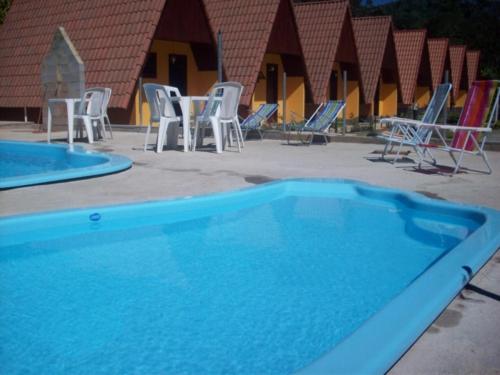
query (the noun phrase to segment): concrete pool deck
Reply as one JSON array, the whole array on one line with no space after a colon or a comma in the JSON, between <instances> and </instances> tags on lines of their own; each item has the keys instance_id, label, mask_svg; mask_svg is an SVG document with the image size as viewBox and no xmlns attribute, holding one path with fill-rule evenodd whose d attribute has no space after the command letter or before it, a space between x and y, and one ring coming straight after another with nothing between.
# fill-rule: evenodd
<instances>
[{"instance_id":1,"label":"concrete pool deck","mask_svg":"<svg viewBox=\"0 0 500 375\"><path fill-rule=\"evenodd\" d=\"M222 191L248 186L274 179L297 177L326 177L355 179L378 185L420 192L435 198L487 206L500 209L500 152L488 152L494 172L490 175L469 171L452 177L429 168L425 172L417 171L409 164L393 165L379 160L380 145L336 142L327 146L315 145L309 147L284 145L279 140L248 141L242 153L226 152L220 155L210 152L185 153L178 151L165 151L160 154L142 151L144 134L131 132L114 132L115 139L84 146L91 149L125 155L134 161L133 168L120 173L94 178L0 191L0 216L41 211L152 200ZM500 254L498 252L474 278L469 289L463 291L392 369L391 374L471 374L500 374ZM0 139L43 141L47 138L45 133L33 133L31 128L21 126L17 127L0 127ZM466 159L465 166L484 170L481 160L476 157ZM448 154L437 153L439 164L452 166ZM64 140L65 132L59 132L52 138Z\"/></svg>"}]
</instances>

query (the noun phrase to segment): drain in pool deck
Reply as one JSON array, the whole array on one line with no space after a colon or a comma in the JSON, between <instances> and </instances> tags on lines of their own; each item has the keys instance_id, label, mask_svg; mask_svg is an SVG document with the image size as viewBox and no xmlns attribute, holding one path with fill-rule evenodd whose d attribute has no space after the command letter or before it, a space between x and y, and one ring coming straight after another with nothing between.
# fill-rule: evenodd
<instances>
[{"instance_id":1,"label":"drain in pool deck","mask_svg":"<svg viewBox=\"0 0 500 375\"><path fill-rule=\"evenodd\" d=\"M113 148L107 147L98 147L94 149L95 151L102 152L113 152L114 150Z\"/></svg>"},{"instance_id":2,"label":"drain in pool deck","mask_svg":"<svg viewBox=\"0 0 500 375\"><path fill-rule=\"evenodd\" d=\"M251 176L247 176L244 178L246 182L254 184L261 184L269 182L274 181L274 179L266 176L258 175L249 175Z\"/></svg>"},{"instance_id":3,"label":"drain in pool deck","mask_svg":"<svg viewBox=\"0 0 500 375\"><path fill-rule=\"evenodd\" d=\"M439 200L446 200L446 199L442 197L435 193L430 192L421 190L417 190L416 192L426 196L426 197Z\"/></svg>"},{"instance_id":4,"label":"drain in pool deck","mask_svg":"<svg viewBox=\"0 0 500 375\"><path fill-rule=\"evenodd\" d=\"M462 317L462 313L456 310L451 309L447 309L442 313L440 317L436 320L435 325L439 327L444 328L454 327L458 325Z\"/></svg>"}]
</instances>

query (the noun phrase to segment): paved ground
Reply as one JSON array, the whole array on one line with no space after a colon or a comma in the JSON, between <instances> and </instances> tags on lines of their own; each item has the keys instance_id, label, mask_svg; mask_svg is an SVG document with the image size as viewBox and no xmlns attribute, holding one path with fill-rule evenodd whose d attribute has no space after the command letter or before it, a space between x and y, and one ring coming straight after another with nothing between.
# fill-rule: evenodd
<instances>
[{"instance_id":1,"label":"paved ground","mask_svg":"<svg viewBox=\"0 0 500 375\"><path fill-rule=\"evenodd\" d=\"M126 155L134 161L134 167L124 172L98 178L0 191L0 216L46 210L149 200L214 192L248 186L273 179L311 176L349 178L376 184L420 192L435 198L500 208L500 152L490 152L489 156L494 170L492 176L469 171L450 178L446 168L428 168L425 172L417 171L409 164L392 165L378 160L380 146L368 144L334 143L327 146L288 146L277 140L249 141L243 153L229 152L219 155L209 151L192 153L166 151L160 154L142 151L143 133L115 132L115 140L94 144L93 149ZM394 374L500 374L500 252L496 255L471 282L472 287L461 294L395 366L390 372ZM33 134L31 130L0 127L0 139L45 140L45 134ZM473 157L465 162L471 168L484 168L479 159ZM441 165L452 165L447 155L443 154L438 158ZM57 133L56 137L64 138L64 133Z\"/></svg>"}]
</instances>

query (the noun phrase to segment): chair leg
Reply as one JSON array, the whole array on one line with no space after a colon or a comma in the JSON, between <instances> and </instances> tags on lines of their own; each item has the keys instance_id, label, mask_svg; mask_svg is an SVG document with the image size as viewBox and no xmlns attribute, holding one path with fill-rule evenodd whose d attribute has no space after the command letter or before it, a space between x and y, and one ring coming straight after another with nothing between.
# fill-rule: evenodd
<instances>
[{"instance_id":1,"label":"chair leg","mask_svg":"<svg viewBox=\"0 0 500 375\"><path fill-rule=\"evenodd\" d=\"M454 155L453 152L454 151L449 150L451 151L448 151L450 156L453 161L453 162L456 166L457 163L457 160Z\"/></svg>"},{"instance_id":2,"label":"chair leg","mask_svg":"<svg viewBox=\"0 0 500 375\"><path fill-rule=\"evenodd\" d=\"M485 163L488 169L488 174L492 174L492 169L486 154L485 152L481 150L480 153L481 157L482 155L483 160Z\"/></svg>"},{"instance_id":3,"label":"chair leg","mask_svg":"<svg viewBox=\"0 0 500 375\"><path fill-rule=\"evenodd\" d=\"M465 148L468 143L469 138L471 133L467 131L467 135L463 144L458 161L457 160L456 166L453 172L453 174L455 174L459 171L461 164L462 163L465 151Z\"/></svg>"},{"instance_id":4,"label":"chair leg","mask_svg":"<svg viewBox=\"0 0 500 375\"><path fill-rule=\"evenodd\" d=\"M232 125L235 131L236 138L238 150L239 153L241 153L241 147L240 137L238 129L238 124L234 122L232 122Z\"/></svg>"},{"instance_id":5,"label":"chair leg","mask_svg":"<svg viewBox=\"0 0 500 375\"><path fill-rule=\"evenodd\" d=\"M236 130L237 134L240 139L241 143L241 146L243 149L244 145L244 140L240 124L238 117L235 118Z\"/></svg>"},{"instance_id":6,"label":"chair leg","mask_svg":"<svg viewBox=\"0 0 500 375\"><path fill-rule=\"evenodd\" d=\"M198 120L195 121L194 135L193 133L192 143L192 147L191 147L193 152L196 151L196 147L198 134L199 124Z\"/></svg>"},{"instance_id":7,"label":"chair leg","mask_svg":"<svg viewBox=\"0 0 500 375\"><path fill-rule=\"evenodd\" d=\"M227 123L225 123L224 126L226 128L225 130L226 136L228 140L229 147L232 147L233 145L233 136L232 127L232 123L229 123L229 127Z\"/></svg>"},{"instance_id":8,"label":"chair leg","mask_svg":"<svg viewBox=\"0 0 500 375\"><path fill-rule=\"evenodd\" d=\"M398 147L398 150L394 159L392 163L394 164L399 160L401 151L402 151L403 143L403 141L401 141Z\"/></svg>"},{"instance_id":9,"label":"chair leg","mask_svg":"<svg viewBox=\"0 0 500 375\"><path fill-rule=\"evenodd\" d=\"M262 141L264 140L263 135L260 129L256 128L258 129L256 129L260 137L261 142Z\"/></svg>"},{"instance_id":10,"label":"chair leg","mask_svg":"<svg viewBox=\"0 0 500 375\"><path fill-rule=\"evenodd\" d=\"M162 117L160 121L159 130L158 129L157 148L157 152L159 153L163 151L163 148L166 142L168 137L167 135L169 128L171 124L171 121L169 121L165 118Z\"/></svg>"},{"instance_id":11,"label":"chair leg","mask_svg":"<svg viewBox=\"0 0 500 375\"><path fill-rule=\"evenodd\" d=\"M422 158L425 158L425 154L427 153L431 159L432 160L432 164L435 165L437 164L437 161L433 154L428 148L424 148L424 152L422 154Z\"/></svg>"},{"instance_id":12,"label":"chair leg","mask_svg":"<svg viewBox=\"0 0 500 375\"><path fill-rule=\"evenodd\" d=\"M86 130L89 143L92 144L93 142L93 127L90 118L86 116L84 116L83 119Z\"/></svg>"},{"instance_id":13,"label":"chair leg","mask_svg":"<svg viewBox=\"0 0 500 375\"><path fill-rule=\"evenodd\" d=\"M148 141L151 129L152 124L150 123L148 126L146 133L144 147L144 152L146 152L148 144Z\"/></svg>"},{"instance_id":14,"label":"chair leg","mask_svg":"<svg viewBox=\"0 0 500 375\"><path fill-rule=\"evenodd\" d=\"M384 159L387 152L388 147L392 144L392 141L387 141L389 142L386 142L384 149L381 156L381 159Z\"/></svg>"},{"instance_id":15,"label":"chair leg","mask_svg":"<svg viewBox=\"0 0 500 375\"><path fill-rule=\"evenodd\" d=\"M158 129L156 147L156 152L158 153L162 152L163 148L164 141L163 132L163 127L161 124Z\"/></svg>"},{"instance_id":16,"label":"chair leg","mask_svg":"<svg viewBox=\"0 0 500 375\"><path fill-rule=\"evenodd\" d=\"M215 117L210 117L210 121L212 126L213 131L216 145L216 152L218 153L222 153L223 148L222 133L220 124L217 118Z\"/></svg>"},{"instance_id":17,"label":"chair leg","mask_svg":"<svg viewBox=\"0 0 500 375\"><path fill-rule=\"evenodd\" d=\"M107 113L104 117L105 120L107 120L110 136L111 139L113 139L113 136L111 123L108 116L107 117Z\"/></svg>"},{"instance_id":18,"label":"chair leg","mask_svg":"<svg viewBox=\"0 0 500 375\"><path fill-rule=\"evenodd\" d=\"M417 147L417 146L414 145L412 146L417 156L418 160L418 169L421 169L421 167L424 161L425 153L422 154Z\"/></svg>"},{"instance_id":19,"label":"chair leg","mask_svg":"<svg viewBox=\"0 0 500 375\"><path fill-rule=\"evenodd\" d=\"M103 116L99 118L99 121L98 119L100 125L102 129L103 134L102 134L104 141L107 137L107 135L105 127L105 121Z\"/></svg>"}]
</instances>

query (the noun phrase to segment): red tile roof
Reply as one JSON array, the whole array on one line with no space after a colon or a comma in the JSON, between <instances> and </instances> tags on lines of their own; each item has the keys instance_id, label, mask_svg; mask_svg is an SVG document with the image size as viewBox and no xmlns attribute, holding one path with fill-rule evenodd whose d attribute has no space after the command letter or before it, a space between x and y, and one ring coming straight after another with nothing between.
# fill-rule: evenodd
<instances>
[{"instance_id":1,"label":"red tile roof","mask_svg":"<svg viewBox=\"0 0 500 375\"><path fill-rule=\"evenodd\" d=\"M301 42L308 73L314 103L318 104L326 100L328 96L329 84L334 62L339 61L341 54L345 54L345 50L338 47L342 44L347 47L355 45L348 0L337 0L312 3L296 4L295 9ZM354 63L358 65L358 60L355 47L353 49Z\"/></svg>"},{"instance_id":2,"label":"red tile roof","mask_svg":"<svg viewBox=\"0 0 500 375\"><path fill-rule=\"evenodd\" d=\"M423 64L428 64L423 57L426 38L426 29L420 29L418 30L407 30L395 31L394 35L397 59L401 90L401 99L404 104L409 105L413 103L415 91L420 70L422 69Z\"/></svg>"},{"instance_id":3,"label":"red tile roof","mask_svg":"<svg viewBox=\"0 0 500 375\"><path fill-rule=\"evenodd\" d=\"M444 81L445 69L449 69L449 61L448 46L449 42L448 38L434 38L432 39L428 39L427 44L429 54L429 58L431 70L432 84L433 89L437 89L435 88Z\"/></svg>"},{"instance_id":4,"label":"red tile roof","mask_svg":"<svg viewBox=\"0 0 500 375\"><path fill-rule=\"evenodd\" d=\"M359 61L361 77L364 89L364 99L365 103L372 103L375 97L376 91L380 76L384 57L386 49L393 38L392 33L392 24L390 16L381 16L379 17L366 17L353 19L353 25ZM392 50L393 55L395 50ZM396 58L394 54L393 58Z\"/></svg>"},{"instance_id":5,"label":"red tile roof","mask_svg":"<svg viewBox=\"0 0 500 375\"><path fill-rule=\"evenodd\" d=\"M464 45L454 45L449 47L450 60L451 68L451 80L453 87L452 93L455 100L458 96L461 86L463 86L463 82L461 82L464 73L463 69L465 64L466 46Z\"/></svg>"},{"instance_id":6,"label":"red tile roof","mask_svg":"<svg viewBox=\"0 0 500 375\"><path fill-rule=\"evenodd\" d=\"M287 46L281 46L286 50L277 52L282 53L288 49L291 54L302 56L293 8L290 0L204 0L207 13L214 36L221 29L223 37L223 62L226 79L233 81L237 81L243 84L244 88L241 99L241 105L249 105L252 97L264 57L273 36L274 26L278 23L286 29Z\"/></svg>"},{"instance_id":7,"label":"red tile roof","mask_svg":"<svg viewBox=\"0 0 500 375\"><path fill-rule=\"evenodd\" d=\"M470 50L466 52L467 73L468 79L468 86L471 87L473 82L477 79L479 67L480 53L480 51L476 50Z\"/></svg>"},{"instance_id":8,"label":"red tile roof","mask_svg":"<svg viewBox=\"0 0 500 375\"><path fill-rule=\"evenodd\" d=\"M0 32L0 107L40 107L43 96L40 75L41 63L50 46L54 32L58 26L63 26L84 61L86 78L86 86L104 86L112 88L113 92L110 107L127 108L134 89L166 0L151 0L135 1L113 0L102 1L96 0L79 1L49 0L15 0L12 4Z\"/></svg>"}]
</instances>

